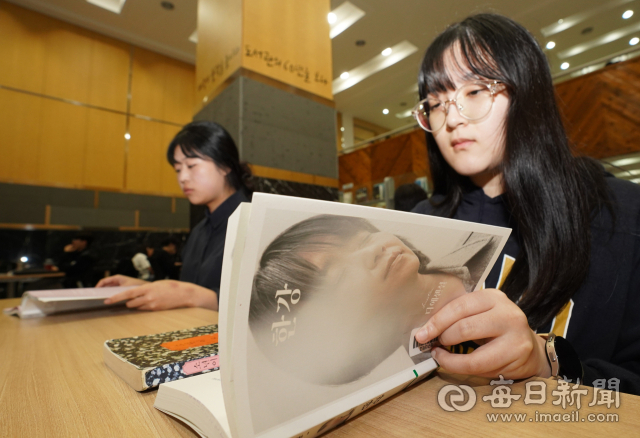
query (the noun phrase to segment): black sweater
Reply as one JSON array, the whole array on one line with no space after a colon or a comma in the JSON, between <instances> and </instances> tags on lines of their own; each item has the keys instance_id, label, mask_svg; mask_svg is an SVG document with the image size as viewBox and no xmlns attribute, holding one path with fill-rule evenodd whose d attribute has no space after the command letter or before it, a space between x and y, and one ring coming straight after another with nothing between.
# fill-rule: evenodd
<instances>
[{"instance_id":1,"label":"black sweater","mask_svg":"<svg viewBox=\"0 0 640 438\"><path fill-rule=\"evenodd\" d=\"M182 253L183 263L180 277L181 281L191 282L212 290L219 296L223 256L228 217L236 210L240 203L249 201L242 191L238 190L211 213L206 208L206 216L192 231Z\"/></svg>"},{"instance_id":2,"label":"black sweater","mask_svg":"<svg viewBox=\"0 0 640 438\"><path fill-rule=\"evenodd\" d=\"M584 371L584 383L593 386L598 379L620 379L620 391L640 395L640 186L608 176L606 179L615 200L615 224L608 210L604 207L593 219L591 229L591 253L589 273L583 284L568 304L556 317L550 326L541 328L540 333L552 331L557 335L565 337L572 345L581 359ZM464 193L462 202L453 218L457 219L512 228L512 233L499 259L485 282L487 288L499 288L505 278L499 279L505 257L517 258L519 250L517 231L502 196L489 199L479 187ZM414 212L438 216L438 211L426 200L415 206ZM433 200L437 202L443 198L435 194Z\"/></svg>"}]
</instances>

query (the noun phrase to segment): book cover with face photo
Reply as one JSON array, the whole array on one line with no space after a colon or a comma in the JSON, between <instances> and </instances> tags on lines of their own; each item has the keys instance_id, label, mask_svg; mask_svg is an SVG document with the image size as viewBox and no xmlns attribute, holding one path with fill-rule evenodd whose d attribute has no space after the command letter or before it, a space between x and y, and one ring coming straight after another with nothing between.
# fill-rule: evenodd
<instances>
[{"instance_id":1,"label":"book cover with face photo","mask_svg":"<svg viewBox=\"0 0 640 438\"><path fill-rule=\"evenodd\" d=\"M261 194L255 194L251 206L235 301L233 329L233 366L234 416L239 436L293 436L308 431L310 426L327 427L329 420L338 424L351 416L349 411L433 370L436 366L429 353L430 345L417 345L413 335L429 318L450 301L481 287L510 233L508 229L383 209Z\"/></svg>"}]
</instances>

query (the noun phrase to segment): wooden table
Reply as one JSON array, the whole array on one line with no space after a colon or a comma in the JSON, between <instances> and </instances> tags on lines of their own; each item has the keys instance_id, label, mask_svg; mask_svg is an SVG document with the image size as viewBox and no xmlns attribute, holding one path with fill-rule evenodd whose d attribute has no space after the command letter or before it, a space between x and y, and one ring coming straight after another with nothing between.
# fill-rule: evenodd
<instances>
[{"instance_id":1,"label":"wooden table","mask_svg":"<svg viewBox=\"0 0 640 438\"><path fill-rule=\"evenodd\" d=\"M22 320L2 314L0 320L0 437L44 436L141 437L197 437L191 429L153 408L156 391L136 393L104 365L102 357L102 343L107 339L157 333L215 323L218 313L202 309L185 309L157 312L136 312L121 308ZM391 398L329 433L324 437L422 437L431 435L439 437L494 436L601 436L640 436L640 397L621 394L621 407L608 409L604 406L587 407L592 399L592 390L583 399L578 422L535 422L535 413L568 413L575 409L552 405L551 391L556 389L556 381L547 380L548 400L543 406L524 406L525 382L511 384L512 394L521 394L522 398L507 409L492 408L490 403L482 400L482 396L492 394L494 387L488 385L488 380L438 373L431 378ZM477 404L469 412L445 412L437 403L438 392L449 383L470 385L477 393ZM527 413L529 417L523 422L499 420L491 423L486 414ZM589 422L586 417L591 413L616 413L620 419L617 423ZM0 300L1 308L19 305L19 299Z\"/></svg>"},{"instance_id":2,"label":"wooden table","mask_svg":"<svg viewBox=\"0 0 640 438\"><path fill-rule=\"evenodd\" d=\"M60 278L65 276L65 272L49 272L51 273L27 274L0 274L0 283L7 283L7 297L12 298L16 296L15 286L18 285L18 292L17 296L21 296L23 291L23 284L38 281L43 279Z\"/></svg>"}]
</instances>

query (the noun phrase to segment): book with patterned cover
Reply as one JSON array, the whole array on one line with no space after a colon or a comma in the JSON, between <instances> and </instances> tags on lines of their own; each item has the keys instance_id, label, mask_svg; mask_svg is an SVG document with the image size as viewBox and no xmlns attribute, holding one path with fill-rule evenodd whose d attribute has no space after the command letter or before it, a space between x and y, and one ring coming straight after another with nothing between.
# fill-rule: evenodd
<instances>
[{"instance_id":1,"label":"book with patterned cover","mask_svg":"<svg viewBox=\"0 0 640 438\"><path fill-rule=\"evenodd\" d=\"M103 355L106 364L110 368L136 391L141 391L158 386L160 384L197 375L219 369L218 350L218 325L208 325L194 328L150 335L108 340L104 342Z\"/></svg>"}]
</instances>

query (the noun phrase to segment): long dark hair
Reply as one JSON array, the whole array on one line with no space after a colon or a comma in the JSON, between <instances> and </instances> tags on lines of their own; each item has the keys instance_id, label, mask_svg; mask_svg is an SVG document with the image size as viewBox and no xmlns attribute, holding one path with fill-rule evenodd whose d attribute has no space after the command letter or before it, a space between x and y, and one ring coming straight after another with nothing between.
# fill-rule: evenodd
<instances>
[{"instance_id":1,"label":"long dark hair","mask_svg":"<svg viewBox=\"0 0 640 438\"><path fill-rule=\"evenodd\" d=\"M437 37L426 52L419 75L419 98L423 99L430 93L456 89L444 63L445 54L451 53L462 70L481 77L503 82L508 93L510 104L504 127L505 148L501 168L505 192L505 201L516 224L519 235L521 250L502 289L525 313L532 328L537 329L550 321L569 300L585 280L589 268L591 239L590 230L591 212L603 205L611 205L602 167L592 160L573 156L566 135L557 106L550 71L545 56L534 38L525 28L505 17L492 14L478 14L452 25ZM468 178L460 175L445 161L432 134L426 132L427 146L435 193L442 195L440 201L430 198L439 215L452 217L460 204L465 186L469 184Z\"/></svg>"},{"instance_id":2,"label":"long dark hair","mask_svg":"<svg viewBox=\"0 0 640 438\"><path fill-rule=\"evenodd\" d=\"M248 165L240 161L238 150L230 134L220 125L214 122L206 121L197 121L185 125L169 144L167 151L167 160L171 165L175 165L174 154L175 150L178 146L186 157L211 159L220 169L229 170L226 176L226 182L236 190L242 190L248 197L252 193L250 181L251 171Z\"/></svg>"}]
</instances>

